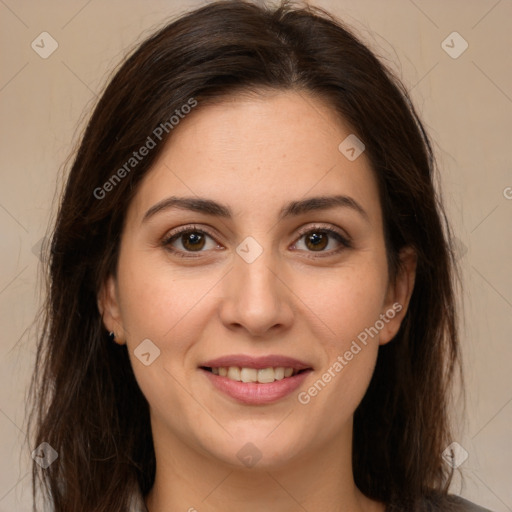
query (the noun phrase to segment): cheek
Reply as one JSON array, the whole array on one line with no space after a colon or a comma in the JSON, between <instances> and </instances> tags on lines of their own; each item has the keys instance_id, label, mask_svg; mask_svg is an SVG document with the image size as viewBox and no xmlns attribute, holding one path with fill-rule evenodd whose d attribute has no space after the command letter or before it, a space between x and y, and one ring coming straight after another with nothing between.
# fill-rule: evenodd
<instances>
[{"instance_id":1,"label":"cheek","mask_svg":"<svg viewBox=\"0 0 512 512\"><path fill-rule=\"evenodd\" d=\"M120 258L118 267L120 307L131 364L140 389L150 404L151 408L158 417L167 417L170 410L188 410L188 416L200 418L204 411L192 401L184 383L187 378L188 359L190 351L201 336L207 322L211 317L212 302L210 296L220 278L211 272L198 277L197 272L173 271L171 267L160 261L156 262L142 253L127 253L124 259ZM137 357L137 349L143 341L149 339L159 350L158 356L147 366ZM176 428L186 431L185 420L179 417L173 419ZM153 359L153 349L150 344L150 358Z\"/></svg>"},{"instance_id":2,"label":"cheek","mask_svg":"<svg viewBox=\"0 0 512 512\"><path fill-rule=\"evenodd\" d=\"M387 277L386 268L377 261L369 261L365 264L359 264L329 272L329 279L321 280L322 286L313 286L307 302L315 317L321 318L320 326L315 336L321 343L324 355L316 380L310 383L299 398L299 403L331 411L329 414L334 421L333 425L345 421L356 408L364 396L372 376L379 348L379 321L386 292ZM310 326L315 322L313 316Z\"/></svg>"},{"instance_id":3,"label":"cheek","mask_svg":"<svg viewBox=\"0 0 512 512\"><path fill-rule=\"evenodd\" d=\"M355 265L329 271L325 276L310 280L305 277L298 278L301 284L296 285L301 289L300 296L308 298L304 301L311 310L322 322L327 329L329 341L328 345L331 350L344 350L347 344L368 328L372 327L379 318L386 294L387 275L378 263L364 265Z\"/></svg>"},{"instance_id":4,"label":"cheek","mask_svg":"<svg viewBox=\"0 0 512 512\"><path fill-rule=\"evenodd\" d=\"M180 340L175 338L177 333L199 332L201 327L200 318L207 318L206 314L197 314L208 305L208 296L218 280L217 273L205 271L201 276L197 275L197 269L176 270L160 258L156 261L143 253L135 254L119 261L119 292L122 318L127 334L128 341L132 345L145 338L154 338L154 342L168 349L169 340L173 340L173 350L179 350L181 345Z\"/></svg>"}]
</instances>

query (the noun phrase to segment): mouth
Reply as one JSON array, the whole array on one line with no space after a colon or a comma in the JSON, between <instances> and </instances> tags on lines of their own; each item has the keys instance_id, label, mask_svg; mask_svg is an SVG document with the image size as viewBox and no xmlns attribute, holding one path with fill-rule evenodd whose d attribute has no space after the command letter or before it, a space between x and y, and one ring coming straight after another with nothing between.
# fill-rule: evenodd
<instances>
[{"instance_id":1,"label":"mouth","mask_svg":"<svg viewBox=\"0 0 512 512\"><path fill-rule=\"evenodd\" d=\"M311 368L296 369L298 368L280 366L276 367L256 368L232 366L214 366L216 367L201 366L200 368L215 375L226 378L233 381L247 383L252 383L267 384L294 377L297 375L313 370Z\"/></svg>"},{"instance_id":2,"label":"mouth","mask_svg":"<svg viewBox=\"0 0 512 512\"><path fill-rule=\"evenodd\" d=\"M294 358L280 355L269 355L257 357L240 354L220 357L203 363L198 369L207 378L207 382L220 392L239 403L256 406L274 403L289 396L300 387L313 371L313 367L307 363Z\"/></svg>"}]
</instances>

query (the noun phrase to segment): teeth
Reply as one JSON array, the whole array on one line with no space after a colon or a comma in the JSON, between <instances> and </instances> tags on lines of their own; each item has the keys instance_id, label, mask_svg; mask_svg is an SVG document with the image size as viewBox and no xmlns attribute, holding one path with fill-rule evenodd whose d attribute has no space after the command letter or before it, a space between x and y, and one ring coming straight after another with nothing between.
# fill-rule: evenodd
<instances>
[{"instance_id":1,"label":"teeth","mask_svg":"<svg viewBox=\"0 0 512 512\"><path fill-rule=\"evenodd\" d=\"M229 367L227 372L227 376L228 378L233 380L240 381L241 379L241 372L239 368L237 367Z\"/></svg>"},{"instance_id":2,"label":"teeth","mask_svg":"<svg viewBox=\"0 0 512 512\"><path fill-rule=\"evenodd\" d=\"M275 379L274 375L275 377L274 369L272 368L268 368L264 369L259 369L257 372L257 381L261 383L270 383L274 381Z\"/></svg>"},{"instance_id":3,"label":"teeth","mask_svg":"<svg viewBox=\"0 0 512 512\"><path fill-rule=\"evenodd\" d=\"M274 376L276 380L282 380L284 377L285 373L285 369L283 367L279 367L274 369Z\"/></svg>"},{"instance_id":4,"label":"teeth","mask_svg":"<svg viewBox=\"0 0 512 512\"><path fill-rule=\"evenodd\" d=\"M246 383L253 382L257 382L258 378L258 372L256 369L248 368L241 368L240 373L240 379L241 381Z\"/></svg>"},{"instance_id":5,"label":"teeth","mask_svg":"<svg viewBox=\"0 0 512 512\"><path fill-rule=\"evenodd\" d=\"M271 367L262 369L231 367L220 367L211 369L213 374L226 377L232 380L248 383L252 382L265 383L271 383L277 380L281 380L286 377L290 377L298 372L291 368L279 367L273 368Z\"/></svg>"}]
</instances>

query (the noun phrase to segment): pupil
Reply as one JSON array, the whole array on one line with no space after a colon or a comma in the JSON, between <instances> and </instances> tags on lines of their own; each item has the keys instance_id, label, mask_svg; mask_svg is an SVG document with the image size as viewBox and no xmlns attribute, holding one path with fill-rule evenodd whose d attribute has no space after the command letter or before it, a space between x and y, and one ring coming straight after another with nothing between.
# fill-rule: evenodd
<instances>
[{"instance_id":1,"label":"pupil","mask_svg":"<svg viewBox=\"0 0 512 512\"><path fill-rule=\"evenodd\" d=\"M326 244L326 238L325 234L321 233L312 233L308 238L308 242L312 244L313 249L318 249L318 248L322 249L325 248Z\"/></svg>"},{"instance_id":2,"label":"pupil","mask_svg":"<svg viewBox=\"0 0 512 512\"><path fill-rule=\"evenodd\" d=\"M184 241L183 245L188 248L197 248L201 249L204 244L204 240L202 240L202 235L200 234L195 233L191 233L189 234L184 236ZM203 241L203 244L199 245L201 246L196 245Z\"/></svg>"}]
</instances>

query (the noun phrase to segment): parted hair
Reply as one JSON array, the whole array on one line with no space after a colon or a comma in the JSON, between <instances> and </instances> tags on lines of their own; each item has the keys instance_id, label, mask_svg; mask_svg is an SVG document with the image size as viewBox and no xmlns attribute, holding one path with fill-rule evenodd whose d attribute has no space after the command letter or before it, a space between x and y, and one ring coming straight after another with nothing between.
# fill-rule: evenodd
<instances>
[{"instance_id":1,"label":"parted hair","mask_svg":"<svg viewBox=\"0 0 512 512\"><path fill-rule=\"evenodd\" d=\"M321 8L285 1L272 8L241 0L212 2L172 20L133 49L111 77L95 107L71 163L52 232L46 272L48 287L38 339L36 362L30 389L31 402L29 424L32 446L47 442L60 454L46 470L34 463L32 472L34 507L40 491L56 512L126 512L134 485L145 495L154 483L155 463L148 404L135 379L126 348L110 342L97 306L98 291L109 275L115 275L121 234L126 212L142 178L149 172L173 130L166 130L157 146L115 185L104 200L93 192L104 185L157 128L193 97L197 102L196 111L203 105L247 92L276 91L299 91L323 99L365 144L365 152L378 185L391 279L399 269L399 251L408 245L417 253L416 280L408 310L395 339L380 348L372 381L354 416L353 469L356 485L367 497L387 503L391 510L417 510L424 497L433 496L442 505L454 470L442 460L442 452L451 442L449 402L453 380L460 372L455 293L457 283L450 231L436 185L437 170L431 142L400 79L341 21Z\"/></svg>"}]
</instances>

